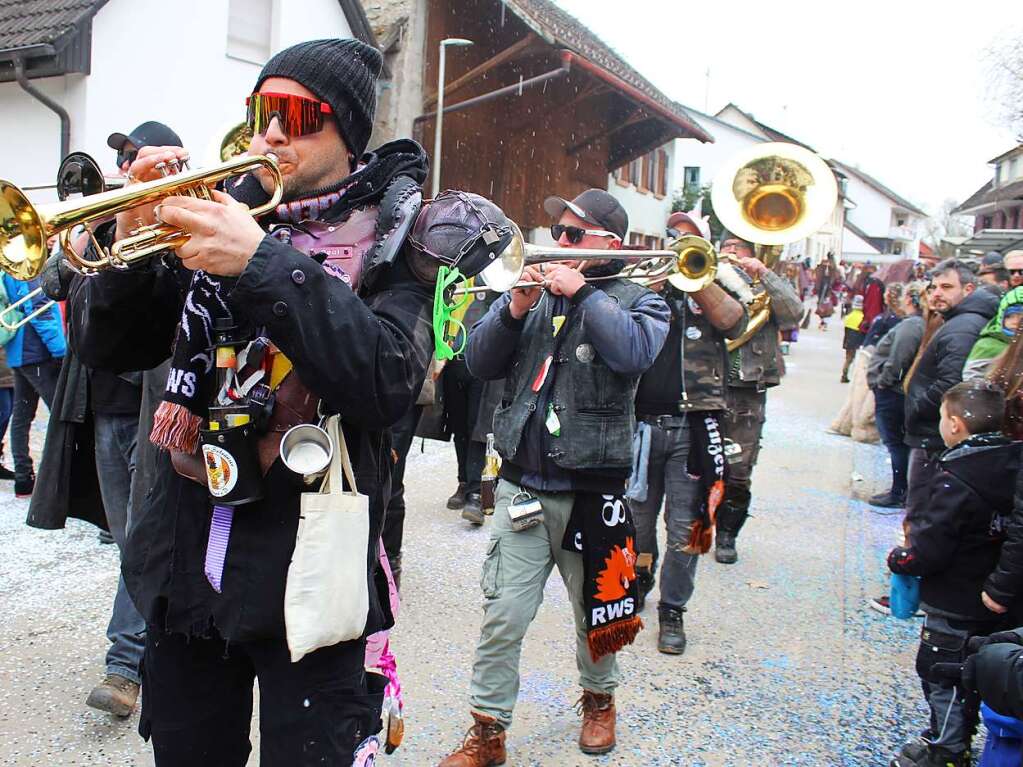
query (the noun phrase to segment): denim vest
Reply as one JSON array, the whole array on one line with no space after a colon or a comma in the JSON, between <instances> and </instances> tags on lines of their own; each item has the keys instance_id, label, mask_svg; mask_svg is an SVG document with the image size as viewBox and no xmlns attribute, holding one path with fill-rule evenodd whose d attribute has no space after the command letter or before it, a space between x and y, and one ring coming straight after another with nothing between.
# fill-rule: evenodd
<instances>
[{"instance_id":1,"label":"denim vest","mask_svg":"<svg viewBox=\"0 0 1023 767\"><path fill-rule=\"evenodd\" d=\"M574 306L558 335L553 335L552 318L553 300L543 300L540 306L527 314L514 361L506 378L503 400L494 417L495 446L502 456L509 459L515 456L528 420L546 403L537 401L547 393L560 422L560 433L546 457L565 470L627 468L631 465L632 436L635 424L634 399L640 376L621 376L609 368L587 339L583 311ZM629 281L611 280L598 286L624 309L629 309L648 290ZM549 355L553 360L548 375L554 377L552 387L534 393L532 385Z\"/></svg>"}]
</instances>

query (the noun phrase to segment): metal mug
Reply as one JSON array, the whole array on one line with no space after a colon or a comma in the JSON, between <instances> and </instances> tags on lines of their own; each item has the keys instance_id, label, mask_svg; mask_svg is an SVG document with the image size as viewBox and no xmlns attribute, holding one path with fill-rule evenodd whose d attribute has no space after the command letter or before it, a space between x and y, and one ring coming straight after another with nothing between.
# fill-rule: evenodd
<instances>
[{"instance_id":1,"label":"metal mug","mask_svg":"<svg viewBox=\"0 0 1023 767\"><path fill-rule=\"evenodd\" d=\"M322 475L329 466L333 456L334 445L326 431L319 426L312 424L300 424L291 428L284 434L280 446L281 459L287 468L296 473L304 476L309 482Z\"/></svg>"}]
</instances>

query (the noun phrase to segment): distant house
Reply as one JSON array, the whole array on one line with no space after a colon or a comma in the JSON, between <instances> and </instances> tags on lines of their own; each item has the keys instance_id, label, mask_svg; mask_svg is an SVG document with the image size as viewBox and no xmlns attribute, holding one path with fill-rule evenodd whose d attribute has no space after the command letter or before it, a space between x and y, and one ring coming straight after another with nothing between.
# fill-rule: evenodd
<instances>
[{"instance_id":1,"label":"distant house","mask_svg":"<svg viewBox=\"0 0 1023 767\"><path fill-rule=\"evenodd\" d=\"M6 143L2 176L22 186L52 183L61 158L69 150L87 150L104 168L113 170L113 152L106 145L106 136L115 131L127 132L145 120L160 120L173 128L192 151L196 166L213 162L225 131L245 118L245 101L263 64L276 51L300 41L325 37L358 37L374 45L372 34L358 0L177 0L172 4L146 0L24 0L0 3L0 132ZM36 195L40 200L53 196L43 192Z\"/></svg>"},{"instance_id":2,"label":"distant house","mask_svg":"<svg viewBox=\"0 0 1023 767\"><path fill-rule=\"evenodd\" d=\"M973 236L959 244L960 252L982 253L991 250L1004 251L1018 247L1023 238L1023 143L989 161L992 171L991 178L952 212L957 215L974 216Z\"/></svg>"},{"instance_id":3,"label":"distant house","mask_svg":"<svg viewBox=\"0 0 1023 767\"><path fill-rule=\"evenodd\" d=\"M812 147L756 120L752 115L731 102L712 116L685 106L687 111L699 125L714 136L716 143L700 145L692 141L676 140L676 152L674 189L695 190L712 183L720 168L738 152L754 145L767 142L781 142L795 144L813 151ZM831 216L812 236L785 246L784 257L788 259L809 258L814 265L831 253L842 253L843 227L848 203L844 195L844 175L832 165L839 183L839 197Z\"/></svg>"},{"instance_id":4,"label":"distant house","mask_svg":"<svg viewBox=\"0 0 1023 767\"><path fill-rule=\"evenodd\" d=\"M847 237L842 250L843 260L849 263L866 260L881 262L918 258L922 225L928 214L859 168L834 160L831 165L846 176L846 188L848 197L856 206L849 209L846 216L845 230L853 236Z\"/></svg>"},{"instance_id":5,"label":"distant house","mask_svg":"<svg viewBox=\"0 0 1023 767\"><path fill-rule=\"evenodd\" d=\"M545 241L549 220L541 205L550 193L570 197L589 187L609 188L610 173L639 160L638 185L653 184L652 194L624 195L634 227L645 236L663 236L664 220L654 226L671 191L657 189L662 168L670 170L671 159L657 152L675 138L688 137L700 143L714 140L680 106L676 105L576 19L548 0L364 0L365 9L383 49L392 79L383 86L374 142L412 135L432 153L436 115L439 44L445 38L465 38L475 44L447 50L441 157L430 160L441 163L441 187L466 189L493 198L533 241ZM643 177L643 157L649 157Z\"/></svg>"}]
</instances>

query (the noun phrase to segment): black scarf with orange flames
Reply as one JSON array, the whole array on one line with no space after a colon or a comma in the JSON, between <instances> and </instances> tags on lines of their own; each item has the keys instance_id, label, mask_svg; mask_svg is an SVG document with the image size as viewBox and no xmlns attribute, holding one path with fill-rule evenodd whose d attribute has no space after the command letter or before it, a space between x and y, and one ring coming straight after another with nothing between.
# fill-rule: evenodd
<instances>
[{"instance_id":1,"label":"black scarf with orange flames","mask_svg":"<svg viewBox=\"0 0 1023 767\"><path fill-rule=\"evenodd\" d=\"M631 512L623 495L576 492L571 517L562 542L562 549L581 553L584 564L584 607L587 623L588 646L594 662L634 641L643 624L636 610L638 595L635 568L635 529Z\"/></svg>"}]
</instances>

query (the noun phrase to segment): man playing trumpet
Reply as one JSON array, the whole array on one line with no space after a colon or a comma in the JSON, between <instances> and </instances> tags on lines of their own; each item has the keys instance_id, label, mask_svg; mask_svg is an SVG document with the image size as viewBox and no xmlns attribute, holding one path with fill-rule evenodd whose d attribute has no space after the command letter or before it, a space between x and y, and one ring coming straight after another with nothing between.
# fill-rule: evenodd
<instances>
[{"instance_id":1,"label":"man playing trumpet","mask_svg":"<svg viewBox=\"0 0 1023 767\"><path fill-rule=\"evenodd\" d=\"M652 364L664 341L669 313L663 299L624 278L586 282L586 277L613 277L623 266L613 258L628 230L627 213L608 192L590 188L571 201L550 196L543 207L557 220L551 231L567 258L563 261L527 266L522 277L537 287L519 287L500 297L470 333L465 359L473 375L486 380L506 379L503 399L494 416L495 445L503 460L487 557L483 567L484 618L473 669L469 704L474 723L461 748L441 762L444 767L487 767L505 763L505 731L510 725L518 691L521 644L542 600L544 585L554 565L561 571L574 612L583 722L578 746L587 754L606 753L615 747L614 692L619 680L615 652L633 639L642 625L636 611L634 528L622 494L630 471L635 391L641 374ZM571 260L571 248L607 249L608 260Z\"/></svg>"}]
</instances>

